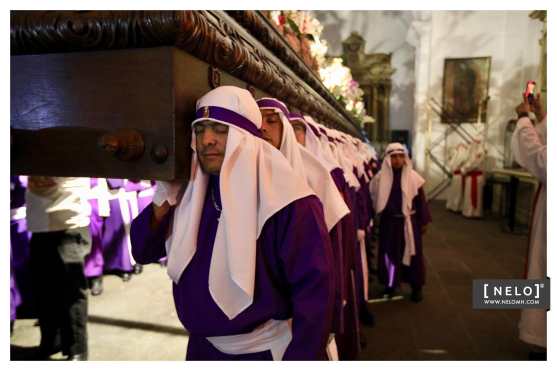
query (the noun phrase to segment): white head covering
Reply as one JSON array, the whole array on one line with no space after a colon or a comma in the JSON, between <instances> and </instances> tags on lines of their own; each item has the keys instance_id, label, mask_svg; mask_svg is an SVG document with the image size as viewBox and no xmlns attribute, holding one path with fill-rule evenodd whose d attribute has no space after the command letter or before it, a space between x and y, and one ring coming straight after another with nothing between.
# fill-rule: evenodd
<instances>
[{"instance_id":1,"label":"white head covering","mask_svg":"<svg viewBox=\"0 0 557 371\"><path fill-rule=\"evenodd\" d=\"M370 190L374 208L377 214L381 213L384 209L389 198L392 187L393 179L393 173L390 156L397 153L404 154L406 163L402 170L401 178L402 200L402 213L405 218L405 225L404 229L405 241L405 246L403 260L404 265L410 265L411 256L415 255L415 248L413 232L411 220L412 206L412 200L418 193L419 188L426 182L417 172L413 170L412 163L409 157L406 149L401 143L391 143L386 147L383 163L381 169L372 180L370 184Z\"/></svg>"},{"instance_id":2,"label":"white head covering","mask_svg":"<svg viewBox=\"0 0 557 371\"><path fill-rule=\"evenodd\" d=\"M373 176L373 174L370 164L371 166L371 161L376 158L375 150L374 149L371 145L371 144L358 140L358 144L357 147L359 152L361 153L365 163L367 167L368 168L364 167L366 175L366 176L370 181Z\"/></svg>"},{"instance_id":3,"label":"white head covering","mask_svg":"<svg viewBox=\"0 0 557 371\"><path fill-rule=\"evenodd\" d=\"M304 179L320 200L323 206L324 216L325 222L329 231L346 215L350 212L342 196L339 192L332 178L328 169L322 164L320 160L300 144L297 141L293 128L288 119L288 111L283 102L273 98L262 98L257 101L258 106L262 109L270 109L279 114L283 127L280 151L286 158L294 170L297 176Z\"/></svg>"},{"instance_id":4,"label":"white head covering","mask_svg":"<svg viewBox=\"0 0 557 371\"><path fill-rule=\"evenodd\" d=\"M305 119L306 127L306 148L320 159L330 172L331 171L336 168L342 169L331 150L327 136L319 130L320 125L314 121L314 119L310 116L307 115L302 117Z\"/></svg>"},{"instance_id":5,"label":"white head covering","mask_svg":"<svg viewBox=\"0 0 557 371\"><path fill-rule=\"evenodd\" d=\"M356 176L353 172L353 160L350 155L351 154L346 153L344 146L344 139L342 139L338 131L327 128L323 128L327 133L327 135L330 139L331 149L333 153L342 167L345 179L349 185L357 190L361 187L360 183Z\"/></svg>"},{"instance_id":6,"label":"white head covering","mask_svg":"<svg viewBox=\"0 0 557 371\"><path fill-rule=\"evenodd\" d=\"M284 103L274 98L260 98L256 102L260 109L268 109L278 113L282 124L282 136L279 150L286 158L292 167L298 178L306 179L305 167L300 154L299 147L294 131L288 120L288 109Z\"/></svg>"},{"instance_id":7,"label":"white head covering","mask_svg":"<svg viewBox=\"0 0 557 371\"><path fill-rule=\"evenodd\" d=\"M365 158L361 155L365 155L359 152L357 145L354 141L356 139L343 133L340 133L341 137L345 140L344 147L344 151L350 158L353 164L356 168L357 173L358 177L364 177L366 184L369 180L365 172L364 164Z\"/></svg>"},{"instance_id":8,"label":"white head covering","mask_svg":"<svg viewBox=\"0 0 557 371\"><path fill-rule=\"evenodd\" d=\"M266 221L275 213L294 201L313 193L304 180L296 177L287 161L275 148L258 137L261 124L261 113L249 91L231 86L221 86L209 92L198 100L196 118L191 124L205 120L215 121L229 126L225 155L219 177L222 210L213 247L209 276L209 290L215 302L231 320L252 304L254 292L256 259L256 242ZM195 135L191 135L193 152L190 179L182 199L176 208L171 236L167 242L168 274L177 284L181 276L196 251L199 226L209 177L202 171L196 155Z\"/></svg>"}]
</instances>

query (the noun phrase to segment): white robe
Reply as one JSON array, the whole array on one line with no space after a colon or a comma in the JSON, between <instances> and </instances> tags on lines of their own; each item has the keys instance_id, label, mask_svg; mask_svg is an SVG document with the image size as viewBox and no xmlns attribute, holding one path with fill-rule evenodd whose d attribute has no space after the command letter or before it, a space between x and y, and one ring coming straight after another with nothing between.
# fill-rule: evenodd
<instances>
[{"instance_id":1,"label":"white robe","mask_svg":"<svg viewBox=\"0 0 557 371\"><path fill-rule=\"evenodd\" d=\"M485 157L485 152L483 142L474 142L470 148L468 159L462 167L461 171L465 176L465 182L464 195L462 207L462 213L465 217L478 218L483 216L483 189L485 182L485 176L483 172L483 165ZM475 207L472 201L472 190L474 181L476 182L477 192L476 204ZM481 175L471 175L478 171L482 173Z\"/></svg>"},{"instance_id":2,"label":"white robe","mask_svg":"<svg viewBox=\"0 0 557 371\"><path fill-rule=\"evenodd\" d=\"M460 169L464 164L468 157L468 149L466 145L460 143L454 150L448 164L449 168L453 174L450 185L448 190L446 208L453 211L458 212L462 211L462 206L464 190L463 183L463 176L460 172ZM458 175L454 173L458 171Z\"/></svg>"},{"instance_id":3,"label":"white robe","mask_svg":"<svg viewBox=\"0 0 557 371\"><path fill-rule=\"evenodd\" d=\"M528 118L521 118L513 135L511 146L513 155L518 163L536 177L540 183L541 187L534 209L530 234L530 242L528 254L527 279L541 279L546 277L546 257L547 235L546 202L546 187L547 151L545 133L546 120L544 119L535 129ZM547 313L545 309L524 309L521 313L521 318L519 324L519 338L524 342L546 348L546 325Z\"/></svg>"}]
</instances>

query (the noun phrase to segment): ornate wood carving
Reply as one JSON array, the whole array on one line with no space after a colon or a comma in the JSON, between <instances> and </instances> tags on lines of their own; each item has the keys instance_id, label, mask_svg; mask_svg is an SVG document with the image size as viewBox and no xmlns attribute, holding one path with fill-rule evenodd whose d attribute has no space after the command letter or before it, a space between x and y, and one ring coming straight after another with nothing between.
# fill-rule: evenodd
<instances>
[{"instance_id":1,"label":"ornate wood carving","mask_svg":"<svg viewBox=\"0 0 557 371\"><path fill-rule=\"evenodd\" d=\"M228 11L226 12L245 28L278 57L299 76L305 81L317 92L327 100L327 102L338 110L343 110L342 106L328 91L314 71L308 68L300 56L292 50L291 46L283 40L281 35L278 32L260 12L248 10L249 11Z\"/></svg>"},{"instance_id":2,"label":"ornate wood carving","mask_svg":"<svg viewBox=\"0 0 557 371\"><path fill-rule=\"evenodd\" d=\"M326 89L315 75L293 51L261 14L251 11L194 11L11 11L11 55L149 47L173 45L214 66L284 101L295 108L319 118L324 123L360 137L355 120Z\"/></svg>"},{"instance_id":3,"label":"ornate wood carving","mask_svg":"<svg viewBox=\"0 0 557 371\"><path fill-rule=\"evenodd\" d=\"M178 32L180 23L179 14L173 11L11 11L11 54L35 54L51 52L115 49L172 45Z\"/></svg>"}]
</instances>

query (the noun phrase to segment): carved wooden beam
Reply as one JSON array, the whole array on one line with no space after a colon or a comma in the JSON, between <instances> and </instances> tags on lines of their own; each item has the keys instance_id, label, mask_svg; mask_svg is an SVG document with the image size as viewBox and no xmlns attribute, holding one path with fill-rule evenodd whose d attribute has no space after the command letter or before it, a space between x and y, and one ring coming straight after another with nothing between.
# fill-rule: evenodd
<instances>
[{"instance_id":1,"label":"carved wooden beam","mask_svg":"<svg viewBox=\"0 0 557 371\"><path fill-rule=\"evenodd\" d=\"M357 136L361 136L355 120L324 87L315 75L292 50L260 13L251 11L243 12L201 11L11 11L11 54L15 55L155 47L160 46L175 46L208 63L284 101L293 108L312 115L319 121Z\"/></svg>"},{"instance_id":2,"label":"carved wooden beam","mask_svg":"<svg viewBox=\"0 0 557 371\"><path fill-rule=\"evenodd\" d=\"M345 111L342 106L328 91L314 71L308 68L298 54L294 52L289 44L284 40L275 27L269 24L269 21L260 12L248 10L246 11L228 11L226 12L245 28L278 57L300 77L305 81L318 93L327 100L327 102L340 112Z\"/></svg>"}]
</instances>

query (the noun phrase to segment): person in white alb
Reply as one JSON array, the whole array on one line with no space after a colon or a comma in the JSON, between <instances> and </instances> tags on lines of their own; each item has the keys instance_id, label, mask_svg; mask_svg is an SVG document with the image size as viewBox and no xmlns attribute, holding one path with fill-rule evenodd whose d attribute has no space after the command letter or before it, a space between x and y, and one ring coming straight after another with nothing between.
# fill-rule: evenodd
<instances>
[{"instance_id":1,"label":"person in white alb","mask_svg":"<svg viewBox=\"0 0 557 371\"><path fill-rule=\"evenodd\" d=\"M462 166L460 171L464 176L464 195L462 209L463 216L470 218L481 218L483 215L483 188L485 184L484 166L484 162L486 154L485 144L478 136L470 145L467 161Z\"/></svg>"},{"instance_id":2,"label":"person in white alb","mask_svg":"<svg viewBox=\"0 0 557 371\"><path fill-rule=\"evenodd\" d=\"M464 188L464 177L460 170L468 158L468 147L463 143L459 143L453 150L450 158L448 164L449 169L452 173L452 177L450 186L448 190L446 208L453 211L458 212L462 211Z\"/></svg>"},{"instance_id":3,"label":"person in white alb","mask_svg":"<svg viewBox=\"0 0 557 371\"><path fill-rule=\"evenodd\" d=\"M511 143L511 148L515 159L520 165L531 173L540 182L535 197L530 228L528 252L526 259L526 266L525 279L544 279L547 275L547 260L546 256L547 242L547 196L546 192L547 176L547 142L546 138L547 118L538 96L529 105L527 98L516 108L519 118ZM546 351L547 313L545 309L523 309L519 325L519 338L531 346L530 359L546 360ZM529 114L535 113L535 117L529 118Z\"/></svg>"}]
</instances>

